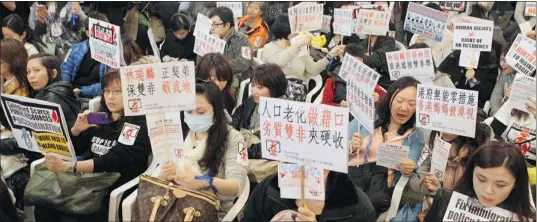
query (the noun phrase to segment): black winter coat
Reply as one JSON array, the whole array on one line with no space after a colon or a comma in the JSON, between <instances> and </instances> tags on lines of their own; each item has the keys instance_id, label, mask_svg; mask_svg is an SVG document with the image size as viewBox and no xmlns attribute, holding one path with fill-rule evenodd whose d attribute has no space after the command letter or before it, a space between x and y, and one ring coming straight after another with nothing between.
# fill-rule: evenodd
<instances>
[{"instance_id":1,"label":"black winter coat","mask_svg":"<svg viewBox=\"0 0 537 222\"><path fill-rule=\"evenodd\" d=\"M378 36L376 41L374 45L369 49L370 55L363 58L363 63L371 68L377 71L381 76L378 82L378 84L384 88L384 89L388 89L391 85L393 83L390 79L388 68L388 64L386 58L386 53L389 52L396 51L395 42L393 38L386 36ZM368 47L368 39L366 38L362 43L363 46L366 50Z\"/></svg>"}]
</instances>

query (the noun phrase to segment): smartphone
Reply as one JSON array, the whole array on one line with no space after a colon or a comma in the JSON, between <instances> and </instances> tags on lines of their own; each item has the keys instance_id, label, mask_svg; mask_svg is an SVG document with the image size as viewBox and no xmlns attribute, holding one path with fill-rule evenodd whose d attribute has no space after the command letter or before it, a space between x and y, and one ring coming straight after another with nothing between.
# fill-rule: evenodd
<instances>
[{"instance_id":1,"label":"smartphone","mask_svg":"<svg viewBox=\"0 0 537 222\"><path fill-rule=\"evenodd\" d=\"M108 117L107 113L103 112L94 112L88 114L87 119L89 124L94 124L99 125L108 124L110 121Z\"/></svg>"}]
</instances>

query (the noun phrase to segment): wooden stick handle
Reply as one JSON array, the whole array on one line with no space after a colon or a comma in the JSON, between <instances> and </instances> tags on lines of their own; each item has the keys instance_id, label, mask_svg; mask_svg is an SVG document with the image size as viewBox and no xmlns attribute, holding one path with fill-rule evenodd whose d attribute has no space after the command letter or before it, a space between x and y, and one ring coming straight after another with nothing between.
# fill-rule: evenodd
<instances>
[{"instance_id":1,"label":"wooden stick handle","mask_svg":"<svg viewBox=\"0 0 537 222\"><path fill-rule=\"evenodd\" d=\"M301 178L300 176L301 182L301 197L302 207L306 208L305 199L305 167L303 164L301 167Z\"/></svg>"},{"instance_id":2,"label":"wooden stick handle","mask_svg":"<svg viewBox=\"0 0 537 222\"><path fill-rule=\"evenodd\" d=\"M64 190L63 185L58 173L56 171L54 174L61 190Z\"/></svg>"}]
</instances>

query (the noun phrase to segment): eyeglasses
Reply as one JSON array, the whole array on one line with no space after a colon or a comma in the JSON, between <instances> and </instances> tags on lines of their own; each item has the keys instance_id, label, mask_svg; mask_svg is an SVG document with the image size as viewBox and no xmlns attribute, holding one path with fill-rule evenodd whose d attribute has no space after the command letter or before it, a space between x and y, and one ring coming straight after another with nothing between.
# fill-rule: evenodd
<instances>
[{"instance_id":1,"label":"eyeglasses","mask_svg":"<svg viewBox=\"0 0 537 222\"><path fill-rule=\"evenodd\" d=\"M119 95L123 92L122 91L121 89L115 89L111 90L109 89L105 89L101 92L105 95L110 95L111 92L113 96L114 95Z\"/></svg>"},{"instance_id":2,"label":"eyeglasses","mask_svg":"<svg viewBox=\"0 0 537 222\"><path fill-rule=\"evenodd\" d=\"M214 24L216 23L211 24L212 29L213 28L217 28L219 26L224 24L223 21L222 23Z\"/></svg>"}]
</instances>

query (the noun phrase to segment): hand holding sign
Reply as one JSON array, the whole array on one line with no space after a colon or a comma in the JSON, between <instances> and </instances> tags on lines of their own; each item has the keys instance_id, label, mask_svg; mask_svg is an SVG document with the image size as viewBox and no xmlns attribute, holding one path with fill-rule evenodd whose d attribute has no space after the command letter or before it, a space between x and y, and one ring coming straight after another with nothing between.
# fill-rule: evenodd
<instances>
[{"instance_id":1,"label":"hand holding sign","mask_svg":"<svg viewBox=\"0 0 537 222\"><path fill-rule=\"evenodd\" d=\"M294 42L299 46L303 46L307 45L312 41L313 35L309 33L305 34L300 34L294 38L296 38L296 40Z\"/></svg>"},{"instance_id":2,"label":"hand holding sign","mask_svg":"<svg viewBox=\"0 0 537 222\"><path fill-rule=\"evenodd\" d=\"M78 114L77 120L76 121L74 125L71 129L71 133L75 136L77 136L82 132L91 127L94 127L98 125L93 124L89 124L88 121L87 116L92 112L88 110L87 110L82 113Z\"/></svg>"},{"instance_id":3,"label":"hand holding sign","mask_svg":"<svg viewBox=\"0 0 537 222\"><path fill-rule=\"evenodd\" d=\"M192 169L191 165L187 164L186 164L184 168L184 172L180 173L177 173L173 179L179 186L184 187L188 189L191 189L196 190L205 187L205 183L203 180L199 180L195 179L195 174L192 170Z\"/></svg>"},{"instance_id":4,"label":"hand holding sign","mask_svg":"<svg viewBox=\"0 0 537 222\"><path fill-rule=\"evenodd\" d=\"M528 98L529 102L525 104L527 105L526 106L528 110L533 116L535 118L537 117L536 108L536 100L531 98Z\"/></svg>"},{"instance_id":5,"label":"hand holding sign","mask_svg":"<svg viewBox=\"0 0 537 222\"><path fill-rule=\"evenodd\" d=\"M55 156L53 156L48 154L46 155L45 156L45 164L47 168L51 171L56 173L59 172L68 172L68 170L69 166L67 165L65 161Z\"/></svg>"},{"instance_id":6,"label":"hand holding sign","mask_svg":"<svg viewBox=\"0 0 537 222\"><path fill-rule=\"evenodd\" d=\"M162 168L159 175L159 178L171 181L173 180L176 173L176 165L172 162L170 161L166 163Z\"/></svg>"},{"instance_id":7,"label":"hand holding sign","mask_svg":"<svg viewBox=\"0 0 537 222\"><path fill-rule=\"evenodd\" d=\"M357 153L360 148L362 147L363 141L363 140L359 133L354 133L352 138L351 141L351 154Z\"/></svg>"},{"instance_id":8,"label":"hand holding sign","mask_svg":"<svg viewBox=\"0 0 537 222\"><path fill-rule=\"evenodd\" d=\"M440 186L439 182L436 180L435 179L433 175L429 171L425 177L422 181L423 184L429 192L435 192L439 190Z\"/></svg>"},{"instance_id":9,"label":"hand holding sign","mask_svg":"<svg viewBox=\"0 0 537 222\"><path fill-rule=\"evenodd\" d=\"M413 160L409 159L408 159L401 161L398 165L399 169L402 173L406 175L410 175L416 167L416 166Z\"/></svg>"},{"instance_id":10,"label":"hand holding sign","mask_svg":"<svg viewBox=\"0 0 537 222\"><path fill-rule=\"evenodd\" d=\"M295 221L316 221L316 215L310 210L306 207L299 207L298 209L298 213L297 217Z\"/></svg>"}]
</instances>

